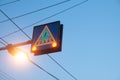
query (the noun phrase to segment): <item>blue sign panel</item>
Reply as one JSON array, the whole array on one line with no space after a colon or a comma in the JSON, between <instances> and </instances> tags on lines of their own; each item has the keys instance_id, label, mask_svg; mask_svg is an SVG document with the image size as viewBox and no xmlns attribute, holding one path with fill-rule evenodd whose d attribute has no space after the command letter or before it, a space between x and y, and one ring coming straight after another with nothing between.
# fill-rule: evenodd
<instances>
[{"instance_id":1,"label":"blue sign panel","mask_svg":"<svg viewBox=\"0 0 120 80\"><path fill-rule=\"evenodd\" d=\"M31 51L32 53L33 51L34 55L38 55L51 53L61 51L62 37L63 26L64 25L60 24L60 21L56 21L56 22L49 23L37 26L34 27L32 40Z\"/></svg>"}]
</instances>

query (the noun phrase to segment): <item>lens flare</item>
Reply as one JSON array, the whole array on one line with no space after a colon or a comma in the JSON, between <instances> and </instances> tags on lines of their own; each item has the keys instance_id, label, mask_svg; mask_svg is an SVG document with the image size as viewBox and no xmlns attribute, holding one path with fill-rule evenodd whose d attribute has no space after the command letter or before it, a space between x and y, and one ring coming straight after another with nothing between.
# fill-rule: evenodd
<instances>
[{"instance_id":1,"label":"lens flare","mask_svg":"<svg viewBox=\"0 0 120 80\"><path fill-rule=\"evenodd\" d=\"M27 56L24 52L18 52L15 57L17 61L22 62L23 62L27 61L28 57Z\"/></svg>"}]
</instances>

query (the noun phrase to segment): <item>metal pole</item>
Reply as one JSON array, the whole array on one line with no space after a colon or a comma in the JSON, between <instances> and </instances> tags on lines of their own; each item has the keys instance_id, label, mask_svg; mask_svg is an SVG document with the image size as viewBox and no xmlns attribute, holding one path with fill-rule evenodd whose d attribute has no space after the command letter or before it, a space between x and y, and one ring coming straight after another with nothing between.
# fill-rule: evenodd
<instances>
[{"instance_id":1,"label":"metal pole","mask_svg":"<svg viewBox=\"0 0 120 80\"><path fill-rule=\"evenodd\" d=\"M13 46L11 47L16 47L23 46L29 44L33 43L32 42L32 40L28 40L28 41L20 43L14 44L10 44ZM8 48L9 43L7 46L3 47L0 48L0 52L2 50L7 50Z\"/></svg>"}]
</instances>

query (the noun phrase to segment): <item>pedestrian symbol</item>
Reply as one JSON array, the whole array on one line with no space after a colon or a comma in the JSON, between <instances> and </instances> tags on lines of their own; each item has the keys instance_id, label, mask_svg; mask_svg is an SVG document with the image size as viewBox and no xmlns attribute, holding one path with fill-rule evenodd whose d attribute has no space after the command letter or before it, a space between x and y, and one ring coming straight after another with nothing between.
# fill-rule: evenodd
<instances>
[{"instance_id":1,"label":"pedestrian symbol","mask_svg":"<svg viewBox=\"0 0 120 80\"><path fill-rule=\"evenodd\" d=\"M43 32L43 33L41 37L41 39L42 43L47 42L49 42L50 36L50 35L47 29Z\"/></svg>"},{"instance_id":2,"label":"pedestrian symbol","mask_svg":"<svg viewBox=\"0 0 120 80\"><path fill-rule=\"evenodd\" d=\"M40 46L48 44L53 44L51 43L56 42L52 34L47 25L46 24L43 30L36 41L34 45L35 46Z\"/></svg>"}]
</instances>

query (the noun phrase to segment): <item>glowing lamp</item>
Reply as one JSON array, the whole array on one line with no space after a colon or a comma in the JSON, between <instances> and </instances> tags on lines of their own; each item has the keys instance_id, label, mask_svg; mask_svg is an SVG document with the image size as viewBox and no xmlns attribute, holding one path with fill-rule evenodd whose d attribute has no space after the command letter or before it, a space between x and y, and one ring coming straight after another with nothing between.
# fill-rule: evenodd
<instances>
[{"instance_id":1,"label":"glowing lamp","mask_svg":"<svg viewBox=\"0 0 120 80\"><path fill-rule=\"evenodd\" d=\"M57 43L55 42L53 42L52 45L52 47L57 47Z\"/></svg>"},{"instance_id":2,"label":"glowing lamp","mask_svg":"<svg viewBox=\"0 0 120 80\"><path fill-rule=\"evenodd\" d=\"M36 51L37 49L34 45L32 48L32 51Z\"/></svg>"}]
</instances>

